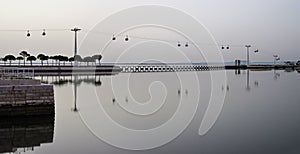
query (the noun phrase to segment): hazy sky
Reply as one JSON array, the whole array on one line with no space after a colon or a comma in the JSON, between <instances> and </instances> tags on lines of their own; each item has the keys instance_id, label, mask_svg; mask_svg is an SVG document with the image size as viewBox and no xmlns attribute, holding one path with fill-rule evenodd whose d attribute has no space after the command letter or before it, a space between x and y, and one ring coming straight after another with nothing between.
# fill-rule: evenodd
<instances>
[{"instance_id":1,"label":"hazy sky","mask_svg":"<svg viewBox=\"0 0 300 154\"><path fill-rule=\"evenodd\" d=\"M300 0L196 0L108 0L16 0L0 0L0 30L11 29L68 29L76 26L88 30L105 18L114 13L129 7L148 4L162 5L172 7L181 10L194 17L208 29L219 44L228 44L241 45L250 44L261 50L259 55L252 55L254 61L272 61L272 54L278 54L284 60L295 60L300 59L299 41L300 39ZM30 38L25 37L26 31L18 32L6 32L0 31L0 57L5 54L16 54L23 50L27 50L34 55L43 52L51 55L60 52L71 57L73 53L73 33L67 31L59 32L47 32L47 37L42 37L40 32L33 32ZM226 60L232 60L236 58L245 58L245 48L235 48L230 51L223 54ZM79 41L83 40L85 33L81 32L79 37ZM80 54L85 55L85 53Z\"/></svg>"}]
</instances>

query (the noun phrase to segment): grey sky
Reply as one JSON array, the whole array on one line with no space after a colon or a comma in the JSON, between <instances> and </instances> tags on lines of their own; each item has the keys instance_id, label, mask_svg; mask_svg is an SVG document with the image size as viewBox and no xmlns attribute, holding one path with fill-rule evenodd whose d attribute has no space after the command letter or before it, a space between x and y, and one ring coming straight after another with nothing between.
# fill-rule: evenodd
<instances>
[{"instance_id":1,"label":"grey sky","mask_svg":"<svg viewBox=\"0 0 300 154\"><path fill-rule=\"evenodd\" d=\"M300 59L300 54L298 45L300 38L300 0L197 0L129 0L63 0L25 0L0 0L0 29L32 29L71 28L75 26L85 29L91 29L93 26L106 17L120 10L134 6L147 4L166 5L181 10L194 17L205 26L211 33L219 44L230 44L239 45L250 44L261 50L260 55L251 55L254 61L272 61L272 54L279 54L283 60L295 60ZM32 32L32 37L26 39L25 32L0 32L0 52L1 56L8 53L15 54L24 49L33 54L37 54L43 52L51 55L60 52L71 57L73 53L73 34L70 32L48 32L47 37L43 38L40 35L41 32ZM225 52L224 56L226 60L232 60L236 58L245 58L245 48L234 48L229 52ZM84 33L80 33L80 40L84 39ZM80 54L85 55L85 53Z\"/></svg>"}]
</instances>

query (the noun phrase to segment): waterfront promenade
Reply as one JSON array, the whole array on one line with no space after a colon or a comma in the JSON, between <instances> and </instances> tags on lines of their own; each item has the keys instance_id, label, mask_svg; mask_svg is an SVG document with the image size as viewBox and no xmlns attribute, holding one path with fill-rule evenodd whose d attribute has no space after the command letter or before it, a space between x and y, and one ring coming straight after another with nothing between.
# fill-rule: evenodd
<instances>
[{"instance_id":1,"label":"waterfront promenade","mask_svg":"<svg viewBox=\"0 0 300 154\"><path fill-rule=\"evenodd\" d=\"M92 74L99 75L113 75L119 73L136 73L159 72L169 72L192 71L201 71L224 70L239 69L262 70L269 70L273 69L280 70L289 69L293 69L300 70L300 65L248 65L250 66L244 65L216 65L194 64L186 64L188 63L180 64L181 63L175 64L168 64L146 63L144 64L108 64L89 66L85 65L75 66L49 66L47 65L41 66L36 65L32 66L16 66L0 65L0 71L2 74L6 74L9 72L13 73L14 72L21 72L27 70L30 74L31 72L34 76L47 75L94 75Z\"/></svg>"}]
</instances>

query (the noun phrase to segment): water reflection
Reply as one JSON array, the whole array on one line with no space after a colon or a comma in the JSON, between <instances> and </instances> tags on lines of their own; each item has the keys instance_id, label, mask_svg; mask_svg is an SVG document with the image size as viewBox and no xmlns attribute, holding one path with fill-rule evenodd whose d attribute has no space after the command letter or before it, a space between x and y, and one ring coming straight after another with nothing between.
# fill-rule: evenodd
<instances>
[{"instance_id":1,"label":"water reflection","mask_svg":"<svg viewBox=\"0 0 300 154\"><path fill-rule=\"evenodd\" d=\"M258 81L255 81L254 84L255 87L258 87L259 85Z\"/></svg>"},{"instance_id":2,"label":"water reflection","mask_svg":"<svg viewBox=\"0 0 300 154\"><path fill-rule=\"evenodd\" d=\"M67 113L60 113L61 124L57 130L68 130L68 132L75 132L68 135L73 136L69 140L63 132L56 136L57 143L62 143L67 146L50 145L52 149L47 149L49 153L55 153L55 146L61 149L61 153L71 153L70 147L74 147L73 151L80 151L77 153L97 153L101 152L114 153L132 153L132 151L120 150L106 144L100 141L94 136L86 135L91 134L87 128L81 124L78 114L72 114L70 107L75 112L80 112L85 111L89 112L94 108L85 105L94 101L91 97L91 92L97 92L98 97L107 113L120 125L133 129L140 130L156 128L172 117L176 110L180 101L186 104L194 103L193 97L200 95L199 107L196 115L193 121L185 131L172 142L160 148L147 151L143 151L143 153L253 153L273 153L277 151L284 154L288 150L292 150L296 148L297 138L299 138L299 131L300 125L294 122L299 120L299 96L297 93L299 90L298 74L296 77L289 71L272 70L266 71L243 70L227 71L228 75L228 83L218 85L218 90L226 94L226 98L222 112L214 127L204 136L197 135L197 131L202 120L210 95L209 76L204 75L207 72L199 72L200 85L202 89L200 94L189 85L183 87L178 84L178 80L169 73L161 73L135 74L131 76L129 88L131 95L119 85L112 93L111 79L113 78L125 81L125 77L122 73L113 77L100 77L96 77L101 82L101 86L96 86L90 82L84 82L85 76L48 77L48 83L53 82L52 79L63 80L74 80L63 84L57 84L55 89L69 90L74 92L74 99L62 97L64 101L56 104L61 108L64 106L65 100L69 100L69 104L65 104ZM148 116L137 116L126 112L123 108L129 108L137 101L143 103L151 99L150 94L163 94L159 89L150 89L148 84L158 80L163 82L166 86L168 92L165 105L157 112ZM92 116L99 128L106 127L102 120L103 116ZM110 129L107 133L112 136L116 136L122 139L119 135L117 135ZM138 141L143 141L147 142L152 139L144 138ZM74 142L75 138L80 138L81 142ZM281 79L276 81L272 80L275 76ZM88 79L95 79L94 76L89 76ZM57 95L65 95L65 93L60 93ZM85 94L87 98L80 96ZM131 137L127 142L131 142ZM176 128L172 127L171 131ZM69 122L73 120L73 124Z\"/></svg>"},{"instance_id":3,"label":"water reflection","mask_svg":"<svg viewBox=\"0 0 300 154\"><path fill-rule=\"evenodd\" d=\"M52 116L45 116L23 117L10 117L0 118L0 133L1 131L0 140L0 153L12 152L16 153L20 153L24 152L33 151L42 144L49 143L53 143L54 125L54 115Z\"/></svg>"},{"instance_id":4,"label":"water reflection","mask_svg":"<svg viewBox=\"0 0 300 154\"><path fill-rule=\"evenodd\" d=\"M70 109L74 112L78 112L77 99L77 88L83 83L87 84L91 84L97 87L97 86L101 86L102 82L101 81L101 77L102 75L63 75L60 75L56 76L44 76L36 77L41 80L42 83L48 84L52 84L56 86L65 86L69 84L71 84L73 87L73 107Z\"/></svg>"},{"instance_id":5,"label":"water reflection","mask_svg":"<svg viewBox=\"0 0 300 154\"><path fill-rule=\"evenodd\" d=\"M94 87L89 86L95 95L93 97L86 87L78 87L78 104L80 107L80 115L88 114L84 112L94 113L94 116L99 117L106 117L100 111L99 107L100 103L107 115L111 117L117 123L125 127L136 130L141 130L155 128L166 122L175 115L177 109L181 101L182 101L184 105L193 105L198 103L197 96L199 96L199 92L193 82L191 82L187 85L180 85L179 79L174 72L170 73L162 73L158 75L155 73L145 73L141 74L137 73L133 74L118 74L117 76L109 77L103 77L101 80L103 84L99 87L92 88ZM95 119L99 125L99 127L103 127L104 120ZM186 73L181 73L184 75L189 79L189 75ZM184 80L181 82L192 81L190 80ZM112 134L112 138L116 136L116 134ZM107 132L108 135L113 132ZM204 90L205 86L202 87Z\"/></svg>"},{"instance_id":6,"label":"water reflection","mask_svg":"<svg viewBox=\"0 0 300 154\"><path fill-rule=\"evenodd\" d=\"M244 70L246 71L242 73L244 74L241 74L241 72L238 68L238 70L235 70L235 75L240 76L240 75L246 75L245 79L246 77L246 84L245 88L247 92L248 90L248 92L252 90L250 89L252 89L250 84L251 82L250 74L250 70ZM257 88L259 87L259 81L255 80L254 83L254 87ZM228 86L227 91L229 91L229 87Z\"/></svg>"},{"instance_id":7,"label":"water reflection","mask_svg":"<svg viewBox=\"0 0 300 154\"><path fill-rule=\"evenodd\" d=\"M48 83L60 86L68 85L69 84L73 86L73 105L71 109L74 112L78 112L77 97L77 89L82 83L87 84L91 84L97 87L101 86L102 82L101 79L101 75L82 75L64 76L58 75L60 76L42 76L40 77L43 83ZM237 76L245 76L246 82L245 86L245 90L249 92L254 88L259 88L259 84L260 85L258 80L254 80L252 86L251 77L251 71L257 71L255 70L242 70L238 69L233 72ZM188 89L178 89L177 91L177 95L180 96L183 94L188 96L189 92ZM220 89L224 92L229 92L230 88L230 84L226 84L228 85L222 85ZM279 74L278 70L274 70L274 75L273 79L276 80L280 77L280 72ZM111 100L110 102L114 105L118 103L116 96L111 96ZM126 95L128 96L120 96L124 98L121 98L124 102L129 103L129 98L130 96ZM292 72L295 70L288 69L290 70L285 70L285 72ZM296 70L299 74L300 71L296 69ZM122 102L121 100L118 102ZM120 97L119 95L118 98Z\"/></svg>"},{"instance_id":8,"label":"water reflection","mask_svg":"<svg viewBox=\"0 0 300 154\"><path fill-rule=\"evenodd\" d=\"M246 79L247 83L246 86L246 90L249 91L251 90L249 83L249 79L250 81L249 76L249 70L247 70L247 81Z\"/></svg>"},{"instance_id":9,"label":"water reflection","mask_svg":"<svg viewBox=\"0 0 300 154\"><path fill-rule=\"evenodd\" d=\"M58 75L60 76L41 76L36 78L40 78L42 83L58 85L59 86L67 85L68 84L72 84L76 83L76 86L80 86L83 83L92 84L96 86L101 86L102 82L101 81L101 75L86 75L82 76L80 75L68 76L64 76Z\"/></svg>"},{"instance_id":10,"label":"water reflection","mask_svg":"<svg viewBox=\"0 0 300 154\"><path fill-rule=\"evenodd\" d=\"M234 72L235 75L237 76L246 75L246 87L246 91L251 91L251 79L250 75L251 73L249 72L254 71L259 71L257 70L243 70L243 72L242 74L240 69L236 69ZM280 77L280 75L279 70L274 69L273 72L273 78L274 80L278 80ZM295 71L299 73L300 73L300 69L293 69L289 68L291 69L284 69L283 71L286 73L291 73ZM259 87L259 81L255 80L254 83L254 87L257 88ZM264 72L268 71L270 70L261 70ZM221 88L224 89L224 87Z\"/></svg>"},{"instance_id":11,"label":"water reflection","mask_svg":"<svg viewBox=\"0 0 300 154\"><path fill-rule=\"evenodd\" d=\"M78 75L75 75L74 78L73 86L74 90L74 94L73 92L74 98L74 107L72 109L73 112L78 112L77 103L77 88L78 84L77 86L78 82ZM99 80L100 82L100 79Z\"/></svg>"},{"instance_id":12,"label":"water reflection","mask_svg":"<svg viewBox=\"0 0 300 154\"><path fill-rule=\"evenodd\" d=\"M225 85L227 86L222 85L221 89L222 89L223 92L225 89L226 86L226 92L230 91L229 90L229 85Z\"/></svg>"},{"instance_id":13,"label":"water reflection","mask_svg":"<svg viewBox=\"0 0 300 154\"><path fill-rule=\"evenodd\" d=\"M278 73L274 68L274 75L273 79L276 80L280 77L280 73Z\"/></svg>"}]
</instances>

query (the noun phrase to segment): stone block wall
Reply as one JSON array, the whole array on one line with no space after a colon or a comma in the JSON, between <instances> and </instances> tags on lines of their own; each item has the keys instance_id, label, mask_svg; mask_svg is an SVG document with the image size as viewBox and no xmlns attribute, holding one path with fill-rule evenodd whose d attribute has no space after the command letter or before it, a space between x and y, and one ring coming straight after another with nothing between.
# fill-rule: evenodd
<instances>
[{"instance_id":1,"label":"stone block wall","mask_svg":"<svg viewBox=\"0 0 300 154\"><path fill-rule=\"evenodd\" d=\"M10 85L0 86L0 116L11 115L29 115L50 114L54 114L54 96L53 85L46 85L40 84L42 85Z\"/></svg>"}]
</instances>

